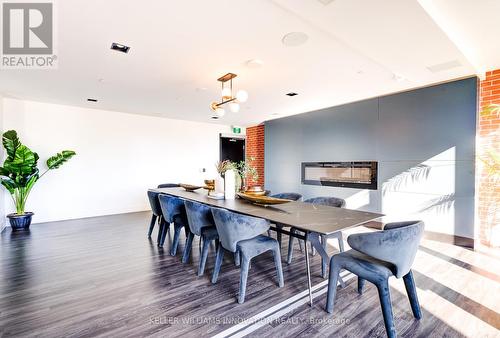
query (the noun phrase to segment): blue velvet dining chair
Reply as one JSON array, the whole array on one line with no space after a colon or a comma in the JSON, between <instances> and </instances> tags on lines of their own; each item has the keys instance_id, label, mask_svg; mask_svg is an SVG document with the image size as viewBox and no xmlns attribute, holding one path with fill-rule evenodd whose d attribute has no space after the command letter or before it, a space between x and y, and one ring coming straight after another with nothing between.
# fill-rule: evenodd
<instances>
[{"instance_id":1,"label":"blue velvet dining chair","mask_svg":"<svg viewBox=\"0 0 500 338\"><path fill-rule=\"evenodd\" d=\"M334 303L337 287L337 283L340 270L345 269L358 276L358 292L362 295L364 283L367 280L377 286L386 330L388 337L396 337L396 333L393 316L388 279L392 276L403 278L413 314L416 319L421 319L422 315L417 295L414 279L411 269L424 229L424 223L420 221L389 223L380 231L350 235L347 240L352 249L335 255L331 257L326 311L330 313L334 312Z\"/></svg>"},{"instance_id":2,"label":"blue velvet dining chair","mask_svg":"<svg viewBox=\"0 0 500 338\"><path fill-rule=\"evenodd\" d=\"M344 208L346 204L345 200L341 198L333 197L315 197L304 200L306 201L303 202L319 205L334 207ZM337 238L339 246L339 251L342 252L344 251L344 245L343 241L342 232L339 231L334 233L327 236L321 236L321 243L326 252L327 242L328 238ZM289 238L289 242L287 259L287 263L291 265L293 254L293 247L295 238L291 236ZM328 263L326 260L322 259L322 274L323 278L326 278L327 265ZM300 230L293 228L289 231L292 233L296 233ZM302 252L301 240L299 241L300 248Z\"/></svg>"},{"instance_id":3,"label":"blue velvet dining chair","mask_svg":"<svg viewBox=\"0 0 500 338\"><path fill-rule=\"evenodd\" d=\"M152 210L152 215L147 236L150 238L154 229L155 224L158 222L160 228L162 227L162 223L164 222L161 208L158 197L159 193L157 192L151 191L147 191L147 195L149 200L150 206ZM159 230L158 233L158 237L157 242L159 243L161 239L161 230Z\"/></svg>"},{"instance_id":4,"label":"blue velvet dining chair","mask_svg":"<svg viewBox=\"0 0 500 338\"><path fill-rule=\"evenodd\" d=\"M186 238L189 232L186 212L183 199L165 194L161 194L158 196L163 215L165 221L164 224L160 229L162 234L161 239L158 245L162 248L172 223L174 226L174 235L170 252L172 256L176 255L178 244L179 242L181 229L184 228L186 233Z\"/></svg>"},{"instance_id":5,"label":"blue velvet dining chair","mask_svg":"<svg viewBox=\"0 0 500 338\"><path fill-rule=\"evenodd\" d=\"M238 303L243 303L245 299L246 287L249 269L251 259L267 251L272 251L274 258L275 267L277 272L279 288L284 286L279 246L277 241L270 237L263 235L270 226L269 222L264 219L244 215L219 208L212 208L212 212L217 230L219 235L220 244L217 251L215 266L212 277L212 283L216 283L223 260L225 251L240 253L241 261L240 281L238 299Z\"/></svg>"},{"instance_id":6,"label":"blue velvet dining chair","mask_svg":"<svg viewBox=\"0 0 500 338\"><path fill-rule=\"evenodd\" d=\"M299 201L302 197L303 196L299 193L291 192L283 192L285 193L280 193L272 195L269 197L277 198L286 199L294 201ZM282 237L282 233L281 232L277 232L276 237L278 241L281 250ZM281 229L284 227L283 225L278 223L274 225L279 229ZM272 236L269 230L268 232L268 236Z\"/></svg>"},{"instance_id":7,"label":"blue velvet dining chair","mask_svg":"<svg viewBox=\"0 0 500 338\"><path fill-rule=\"evenodd\" d=\"M171 183L163 183L165 184L160 184L156 187L159 188L165 188L180 187L180 185L179 184Z\"/></svg>"},{"instance_id":8,"label":"blue velvet dining chair","mask_svg":"<svg viewBox=\"0 0 500 338\"><path fill-rule=\"evenodd\" d=\"M203 276L204 271L209 249L211 242L218 239L218 234L215 225L210 207L204 204L187 200L184 201L188 223L190 231L186 243L182 260L183 264L189 260L189 256L191 251L194 236L200 236L200 240L202 243L201 255L198 268L198 276Z\"/></svg>"},{"instance_id":9,"label":"blue velvet dining chair","mask_svg":"<svg viewBox=\"0 0 500 338\"><path fill-rule=\"evenodd\" d=\"M296 201L300 200L302 197L302 195L298 193L290 192L286 192L284 193L280 193L269 196L271 197L285 199Z\"/></svg>"}]
</instances>

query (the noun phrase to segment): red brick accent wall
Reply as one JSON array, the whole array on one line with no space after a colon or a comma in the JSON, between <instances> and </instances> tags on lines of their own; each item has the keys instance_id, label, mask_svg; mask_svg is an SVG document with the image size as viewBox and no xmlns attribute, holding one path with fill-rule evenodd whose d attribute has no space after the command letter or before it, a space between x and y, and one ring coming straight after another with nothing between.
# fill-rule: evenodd
<instances>
[{"instance_id":1,"label":"red brick accent wall","mask_svg":"<svg viewBox=\"0 0 500 338\"><path fill-rule=\"evenodd\" d=\"M253 156L254 160L252 165L256 167L259 176L258 181L254 184L264 186L264 125L255 126L246 128L246 158L248 159ZM249 184L253 184L250 181Z\"/></svg>"},{"instance_id":2,"label":"red brick accent wall","mask_svg":"<svg viewBox=\"0 0 500 338\"><path fill-rule=\"evenodd\" d=\"M478 119L477 134L477 183L478 187L477 212L478 219L475 226L479 225L479 239L482 244L498 246L499 237L500 211L500 186L499 177L492 175L492 167L494 155L500 156L500 117L499 111L484 111L493 104L500 104L500 69L498 70L490 71L486 73L486 79L480 82L480 111ZM496 171L500 170L496 161ZM497 225L496 231L493 229Z\"/></svg>"}]
</instances>

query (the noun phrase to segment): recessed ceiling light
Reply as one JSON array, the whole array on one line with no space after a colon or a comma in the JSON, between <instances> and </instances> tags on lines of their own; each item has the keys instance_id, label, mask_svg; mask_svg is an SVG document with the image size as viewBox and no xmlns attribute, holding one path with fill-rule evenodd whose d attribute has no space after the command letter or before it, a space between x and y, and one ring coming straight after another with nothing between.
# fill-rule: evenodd
<instances>
[{"instance_id":1,"label":"recessed ceiling light","mask_svg":"<svg viewBox=\"0 0 500 338\"><path fill-rule=\"evenodd\" d=\"M259 68L263 66L263 61L259 59L251 59L246 62L246 66L249 68Z\"/></svg>"},{"instance_id":2,"label":"recessed ceiling light","mask_svg":"<svg viewBox=\"0 0 500 338\"><path fill-rule=\"evenodd\" d=\"M98 100L94 98L88 98L87 101L90 102L98 102Z\"/></svg>"},{"instance_id":3,"label":"recessed ceiling light","mask_svg":"<svg viewBox=\"0 0 500 338\"><path fill-rule=\"evenodd\" d=\"M117 51L125 53L128 53L130 49L130 47L125 45L114 42L113 42L111 46L111 49Z\"/></svg>"},{"instance_id":4,"label":"recessed ceiling light","mask_svg":"<svg viewBox=\"0 0 500 338\"><path fill-rule=\"evenodd\" d=\"M290 92L285 95L292 97L297 95L299 94L294 92Z\"/></svg>"},{"instance_id":5,"label":"recessed ceiling light","mask_svg":"<svg viewBox=\"0 0 500 338\"><path fill-rule=\"evenodd\" d=\"M292 47L298 46L302 45L307 42L308 38L308 35L302 32L291 32L287 34L282 38L282 42L285 46Z\"/></svg>"}]
</instances>

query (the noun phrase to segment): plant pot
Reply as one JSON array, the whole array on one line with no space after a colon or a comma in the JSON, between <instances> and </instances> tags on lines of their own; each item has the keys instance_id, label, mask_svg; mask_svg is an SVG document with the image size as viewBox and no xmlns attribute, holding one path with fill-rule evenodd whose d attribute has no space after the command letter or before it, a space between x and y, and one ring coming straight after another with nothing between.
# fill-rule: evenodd
<instances>
[{"instance_id":1,"label":"plant pot","mask_svg":"<svg viewBox=\"0 0 500 338\"><path fill-rule=\"evenodd\" d=\"M35 214L31 212L27 212L21 215L14 213L7 215L7 219L8 218L13 231L22 230L28 230L32 220L32 216Z\"/></svg>"}]
</instances>

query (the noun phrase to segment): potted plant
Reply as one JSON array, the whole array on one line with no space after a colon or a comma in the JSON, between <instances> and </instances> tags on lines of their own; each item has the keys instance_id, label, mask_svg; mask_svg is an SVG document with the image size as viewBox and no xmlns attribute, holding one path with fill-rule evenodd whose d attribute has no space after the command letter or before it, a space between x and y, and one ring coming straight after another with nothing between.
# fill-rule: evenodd
<instances>
[{"instance_id":1,"label":"potted plant","mask_svg":"<svg viewBox=\"0 0 500 338\"><path fill-rule=\"evenodd\" d=\"M241 161L236 164L236 167L241 178L242 184L241 189L244 191L250 187L255 185L257 181L259 176L256 168L252 164L255 159L251 157L247 160ZM251 186L249 183L249 181L253 183Z\"/></svg>"},{"instance_id":2,"label":"potted plant","mask_svg":"<svg viewBox=\"0 0 500 338\"><path fill-rule=\"evenodd\" d=\"M15 213L7 215L13 230L28 229L31 223L33 212L25 212L25 205L28 197L35 183L50 170L58 168L76 154L73 150L65 150L51 157L46 162L47 168L41 175L37 165L39 157L38 154L32 151L26 146L21 143L17 135L17 131L9 130L3 134L2 141L4 147L6 151L6 158L0 170L0 182L9 192L13 200L16 209Z\"/></svg>"}]
</instances>

